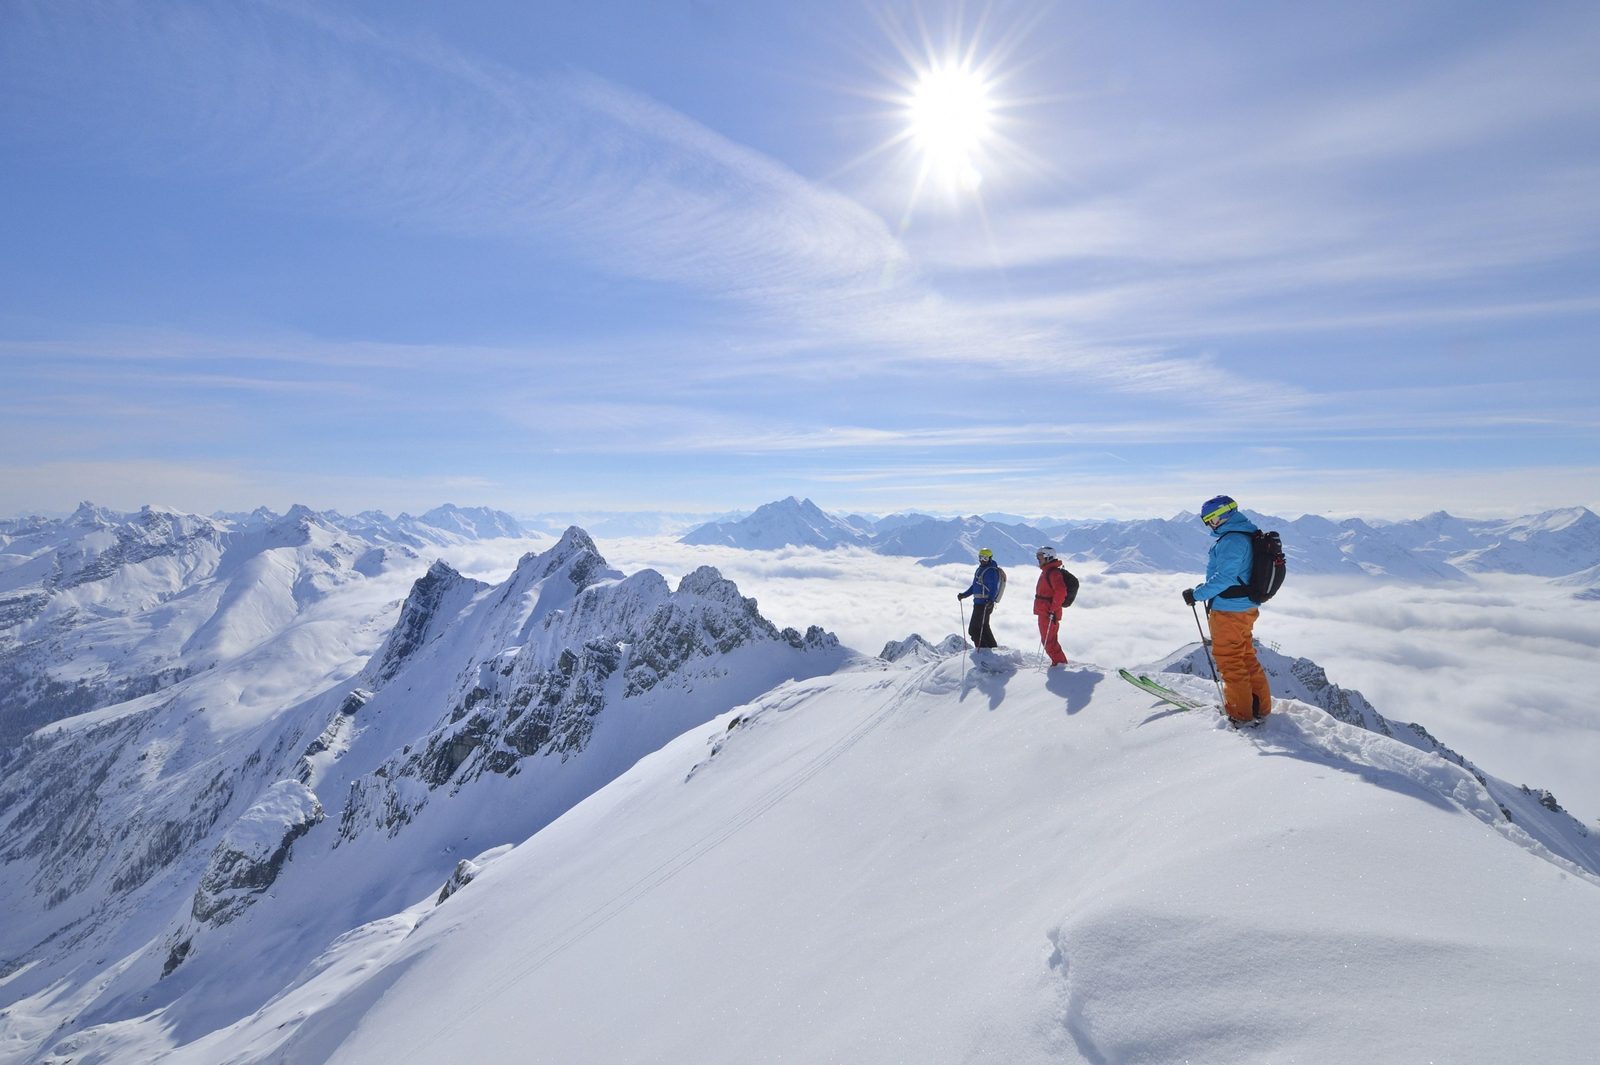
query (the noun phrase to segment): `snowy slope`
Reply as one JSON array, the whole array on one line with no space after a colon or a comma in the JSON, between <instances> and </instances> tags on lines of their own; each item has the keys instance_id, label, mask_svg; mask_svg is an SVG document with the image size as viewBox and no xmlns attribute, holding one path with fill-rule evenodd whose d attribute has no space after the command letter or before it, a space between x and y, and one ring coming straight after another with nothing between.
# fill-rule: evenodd
<instances>
[{"instance_id":1,"label":"snowy slope","mask_svg":"<svg viewBox=\"0 0 1600 1065\"><path fill-rule=\"evenodd\" d=\"M1575 598L1586 599L1600 599L1600 564L1588 568L1558 579L1553 583L1577 589L1573 594Z\"/></svg>"},{"instance_id":2,"label":"snowy slope","mask_svg":"<svg viewBox=\"0 0 1600 1065\"><path fill-rule=\"evenodd\" d=\"M1320 666L1306 658L1291 658L1267 647L1258 647L1258 657L1271 678L1274 696L1292 699L1326 710L1335 720L1393 739L1416 750L1459 766L1475 779L1495 805L1499 816L1490 815L1490 822L1501 828L1512 824L1552 854L1600 877L1600 835L1567 812L1549 790L1515 785L1491 775L1436 738L1422 724L1396 722L1382 715L1360 692L1335 685ZM1167 657L1156 668L1198 678L1211 678L1211 661L1207 650L1196 645ZM1208 700L1217 695L1214 682L1198 679L1186 685L1190 693Z\"/></svg>"},{"instance_id":3,"label":"snowy slope","mask_svg":"<svg viewBox=\"0 0 1600 1065\"><path fill-rule=\"evenodd\" d=\"M1586 1062L1600 1043L1600 878L1552 854L1505 820L1471 772L1301 703L1286 703L1263 729L1236 735L1210 716L1168 709L1093 666L1044 675L1002 656L964 675L955 654L931 663L875 666L785 685L665 746L522 845L472 861L448 898L436 890L336 941L259 1013L172 1052L161 1014L82 1033L56 1046L76 1061L389 1062L1125 1062Z\"/></svg>"},{"instance_id":4,"label":"snowy slope","mask_svg":"<svg viewBox=\"0 0 1600 1065\"><path fill-rule=\"evenodd\" d=\"M793 677L833 672L846 654L826 632L778 631L716 571L702 568L671 587L651 570L625 576L607 566L585 534L573 528L550 550L525 556L507 580L490 586L438 563L417 580L388 636L358 676L342 675L315 694L274 703L248 694L271 681L274 666L248 657L144 699L59 723L19 746L0 786L0 890L9 902L0 936L0 1060L29 1060L38 1041L71 1040L76 1029L121 1024L157 1008L167 1036L185 1042L256 1010L335 936L406 905L419 892L436 893L462 857L527 837L672 737ZM293 657L306 650L268 645Z\"/></svg>"}]
</instances>

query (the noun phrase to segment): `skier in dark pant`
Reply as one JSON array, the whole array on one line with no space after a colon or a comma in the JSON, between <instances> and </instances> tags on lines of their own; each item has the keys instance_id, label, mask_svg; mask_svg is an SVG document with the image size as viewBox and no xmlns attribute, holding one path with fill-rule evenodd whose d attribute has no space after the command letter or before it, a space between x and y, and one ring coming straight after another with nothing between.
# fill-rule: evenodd
<instances>
[{"instance_id":1,"label":"skier in dark pant","mask_svg":"<svg viewBox=\"0 0 1600 1065\"><path fill-rule=\"evenodd\" d=\"M991 550L985 548L978 551L979 562L972 583L967 590L957 594L958 599L974 598L973 613L968 629L973 645L978 648L993 648L998 645L990 628L990 617L1002 588L1001 570L995 562Z\"/></svg>"}]
</instances>

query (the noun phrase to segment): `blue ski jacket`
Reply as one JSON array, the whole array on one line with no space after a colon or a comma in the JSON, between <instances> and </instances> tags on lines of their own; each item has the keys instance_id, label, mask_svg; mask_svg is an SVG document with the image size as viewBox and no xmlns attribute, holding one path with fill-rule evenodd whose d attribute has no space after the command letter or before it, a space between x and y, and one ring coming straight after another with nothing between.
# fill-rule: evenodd
<instances>
[{"instance_id":1,"label":"blue ski jacket","mask_svg":"<svg viewBox=\"0 0 1600 1065\"><path fill-rule=\"evenodd\" d=\"M980 562L975 572L973 582L963 595L974 597L977 602L992 601L999 592L999 570L997 565L991 558Z\"/></svg>"},{"instance_id":2,"label":"blue ski jacket","mask_svg":"<svg viewBox=\"0 0 1600 1065\"><path fill-rule=\"evenodd\" d=\"M1259 604L1246 597L1222 598L1220 593L1239 584L1248 584L1253 560L1252 535L1259 529L1240 512L1235 509L1212 533L1214 540L1209 552L1205 580L1192 590L1196 601L1209 601L1211 611L1242 612L1259 608ZM1229 533L1245 533L1241 536L1230 536Z\"/></svg>"}]
</instances>

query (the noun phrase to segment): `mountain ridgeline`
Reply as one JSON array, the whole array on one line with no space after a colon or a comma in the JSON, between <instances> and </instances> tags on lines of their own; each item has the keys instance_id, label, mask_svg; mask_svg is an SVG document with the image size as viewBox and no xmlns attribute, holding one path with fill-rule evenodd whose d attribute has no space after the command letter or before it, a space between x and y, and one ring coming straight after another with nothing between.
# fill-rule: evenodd
<instances>
[{"instance_id":1,"label":"mountain ridgeline","mask_svg":"<svg viewBox=\"0 0 1600 1065\"><path fill-rule=\"evenodd\" d=\"M914 558L926 566L972 562L979 547L989 547L1003 566L1031 563L1036 547L1049 544L1070 561L1102 563L1106 574L1188 572L1202 570L1211 538L1195 515L1123 521L1028 521L1011 517L940 518L914 513L878 518L830 515L810 501L791 497L761 506L745 519L704 524L681 537L682 544L733 546L752 550L853 547L888 555ZM1311 515L1289 520L1246 511L1259 526L1281 531L1292 574L1342 576L1413 581L1461 581L1476 573L1509 573L1562 579L1583 594L1600 588L1600 518L1584 507L1574 507L1511 520L1465 520L1441 512L1405 522L1370 522L1354 518L1337 522Z\"/></svg>"},{"instance_id":2,"label":"mountain ridgeline","mask_svg":"<svg viewBox=\"0 0 1600 1065\"><path fill-rule=\"evenodd\" d=\"M0 886L9 901L0 945L0 974L10 1003L67 980L82 997L71 1008L74 1025L89 1026L167 1002L182 1027L184 993L205 982L223 980L242 1010L255 1008L337 935L405 906L413 895L437 893L462 857L529 836L673 737L788 680L832 673L847 654L824 630L778 630L734 585L707 566L685 576L675 589L653 570L625 575L609 566L586 534L573 527L550 549L525 555L507 579L492 585L463 576L441 561L414 582L390 631L359 671L303 698L246 710L224 704L225 692L274 682L260 659L245 655L175 681L159 692L73 718L12 743L0 792ZM99 983L89 977L105 957L121 958L115 975ZM276 655L294 654L293 640L267 636ZM238 943L272 944L241 952Z\"/></svg>"}]
</instances>

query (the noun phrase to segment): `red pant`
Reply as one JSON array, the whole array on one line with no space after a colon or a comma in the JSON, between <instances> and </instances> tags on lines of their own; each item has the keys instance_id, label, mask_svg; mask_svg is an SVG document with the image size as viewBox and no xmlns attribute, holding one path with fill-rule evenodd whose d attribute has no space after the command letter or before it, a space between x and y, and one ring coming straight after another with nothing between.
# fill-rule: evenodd
<instances>
[{"instance_id":1,"label":"red pant","mask_svg":"<svg viewBox=\"0 0 1600 1065\"><path fill-rule=\"evenodd\" d=\"M1060 646L1058 640L1059 619L1053 619L1047 614L1042 613L1037 615L1041 642L1052 664L1066 664L1068 660Z\"/></svg>"},{"instance_id":2,"label":"red pant","mask_svg":"<svg viewBox=\"0 0 1600 1065\"><path fill-rule=\"evenodd\" d=\"M1259 615L1259 610L1252 609L1244 612L1210 611L1209 618L1215 661L1223 683L1225 709L1230 719L1237 721L1248 721L1271 712L1271 693L1268 680L1256 656L1253 644L1253 626Z\"/></svg>"}]
</instances>

